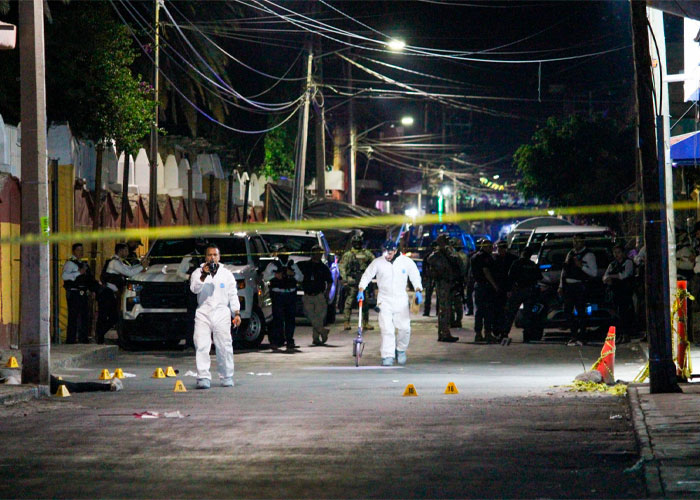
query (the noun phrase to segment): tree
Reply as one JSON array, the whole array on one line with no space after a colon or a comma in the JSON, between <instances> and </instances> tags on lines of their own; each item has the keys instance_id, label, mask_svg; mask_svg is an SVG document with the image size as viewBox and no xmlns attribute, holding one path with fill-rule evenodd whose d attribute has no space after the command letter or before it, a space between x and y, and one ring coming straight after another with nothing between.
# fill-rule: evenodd
<instances>
[{"instance_id":1,"label":"tree","mask_svg":"<svg viewBox=\"0 0 700 500\"><path fill-rule=\"evenodd\" d=\"M622 126L615 120L601 116L587 117L573 115L564 119L551 117L544 127L536 131L530 144L522 144L514 153L514 164L521 177L518 188L525 196L545 199L554 205L564 206L610 204L615 202L617 196L634 182L635 171L633 127Z\"/></svg>"},{"instance_id":2,"label":"tree","mask_svg":"<svg viewBox=\"0 0 700 500\"><path fill-rule=\"evenodd\" d=\"M286 124L267 133L264 140L264 157L263 162L259 173L276 180L282 176L289 176L293 175L295 170L294 149L294 140L296 133Z\"/></svg>"}]
</instances>

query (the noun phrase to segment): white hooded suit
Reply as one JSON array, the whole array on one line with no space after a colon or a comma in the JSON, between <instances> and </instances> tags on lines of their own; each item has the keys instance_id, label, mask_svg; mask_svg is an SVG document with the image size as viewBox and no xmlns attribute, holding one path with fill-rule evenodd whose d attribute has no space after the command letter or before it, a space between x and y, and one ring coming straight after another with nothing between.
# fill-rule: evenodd
<instances>
[{"instance_id":1,"label":"white hooded suit","mask_svg":"<svg viewBox=\"0 0 700 500\"><path fill-rule=\"evenodd\" d=\"M203 264L192 273L190 280L190 290L197 295L198 305L195 316L194 333L194 343L196 351L197 379L211 379L210 368L211 363L210 354L212 332L216 348L217 364L220 376L224 378L233 377L234 369L231 329L231 317L240 310L240 304L237 293L237 283L232 273L220 265L215 276L208 275L202 283L201 278Z\"/></svg>"},{"instance_id":2,"label":"white hooded suit","mask_svg":"<svg viewBox=\"0 0 700 500\"><path fill-rule=\"evenodd\" d=\"M381 333L381 345L380 350L382 358L395 358L395 350L406 351L410 340L410 323L409 300L406 287L409 278L415 290L422 290L420 274L415 263L408 257L399 253L391 263L383 255L373 260L363 274L359 283L359 288L366 289L371 280L376 276L378 288L377 306L380 310L378 319Z\"/></svg>"}]
</instances>

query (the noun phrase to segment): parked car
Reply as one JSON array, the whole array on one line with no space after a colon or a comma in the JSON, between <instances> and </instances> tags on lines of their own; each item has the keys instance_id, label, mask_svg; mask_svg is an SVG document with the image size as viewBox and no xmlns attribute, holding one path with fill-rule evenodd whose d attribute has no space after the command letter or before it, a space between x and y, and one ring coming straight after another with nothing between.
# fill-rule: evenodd
<instances>
[{"instance_id":1,"label":"parked car","mask_svg":"<svg viewBox=\"0 0 700 500\"><path fill-rule=\"evenodd\" d=\"M562 218L547 216L541 217L534 217L526 219L512 225L506 239L508 242L508 250L518 255L527 244L531 235L535 228L545 226L570 226L574 224Z\"/></svg>"},{"instance_id":2,"label":"parked car","mask_svg":"<svg viewBox=\"0 0 700 500\"><path fill-rule=\"evenodd\" d=\"M565 259L572 247L571 240L554 239L543 242L536 258L543 276L539 285L540 295L530 324L524 324L522 306L516 317L515 325L524 329L524 335L529 340L538 340L542 338L546 328L566 329L569 327L564 312L562 299L558 294L559 285ZM585 246L595 254L597 267L597 276L586 283L587 293L586 311L576 311L576 314L585 314L588 318L588 326L593 336L603 338L609 326L615 324L616 315L614 306L602 281L605 270L613 258L612 251L615 241L607 236L597 238L587 238Z\"/></svg>"},{"instance_id":3,"label":"parked car","mask_svg":"<svg viewBox=\"0 0 700 500\"><path fill-rule=\"evenodd\" d=\"M196 296L189 291L189 279L191 272L203 262L206 246L213 243L219 247L221 255L221 264L233 273L237 283L242 325L232 333L233 339L247 347L255 347L261 343L265 335L267 322L271 319L271 305L268 288L261 278L261 257L269 253L267 245L261 236L255 232L212 234L198 237L170 238L155 240L148 253L150 264L149 268L129 279L122 297L122 304L118 330L120 344L127 348L137 342L156 341L172 346L178 345L184 339L190 339L193 333L194 315L197 303Z\"/></svg>"},{"instance_id":4,"label":"parked car","mask_svg":"<svg viewBox=\"0 0 700 500\"><path fill-rule=\"evenodd\" d=\"M324 252L322 260L330 269L333 281L329 295L329 302L326 320L328 324L334 323L336 314L339 292L339 273L337 256L332 253L328 243L322 231L287 229L280 230L264 230L259 232L269 246L278 243L284 244L291 254L290 257L296 262L310 260L310 254L313 246L320 245ZM298 291L297 312L298 317L304 317L302 301L303 292L300 287Z\"/></svg>"}]
</instances>

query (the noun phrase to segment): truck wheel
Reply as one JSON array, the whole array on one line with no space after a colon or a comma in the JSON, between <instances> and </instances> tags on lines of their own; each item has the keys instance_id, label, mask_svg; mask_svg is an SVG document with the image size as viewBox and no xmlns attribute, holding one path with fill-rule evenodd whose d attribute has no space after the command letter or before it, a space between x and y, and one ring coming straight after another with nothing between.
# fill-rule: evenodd
<instances>
[{"instance_id":1,"label":"truck wheel","mask_svg":"<svg viewBox=\"0 0 700 500\"><path fill-rule=\"evenodd\" d=\"M239 329L239 333L234 339L234 341L238 341L246 348L254 348L260 345L265 335L266 329L263 313L259 308L255 307L252 312L251 319L243 320Z\"/></svg>"}]
</instances>

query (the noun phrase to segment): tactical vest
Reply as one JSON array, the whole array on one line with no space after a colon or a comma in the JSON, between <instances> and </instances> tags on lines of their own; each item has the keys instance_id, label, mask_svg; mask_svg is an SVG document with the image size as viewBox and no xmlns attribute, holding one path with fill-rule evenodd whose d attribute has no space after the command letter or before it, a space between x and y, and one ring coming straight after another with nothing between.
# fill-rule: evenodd
<instances>
[{"instance_id":1,"label":"tactical vest","mask_svg":"<svg viewBox=\"0 0 700 500\"><path fill-rule=\"evenodd\" d=\"M277 259L271 263L275 265L275 273L281 273L283 278L279 279L274 276L270 281L270 288L292 290L296 291L297 287L296 277L287 275L286 270L292 266L293 262L290 258L285 265L278 257Z\"/></svg>"},{"instance_id":2,"label":"tactical vest","mask_svg":"<svg viewBox=\"0 0 700 500\"><path fill-rule=\"evenodd\" d=\"M66 280L63 285L66 290L85 290L89 289L90 285L89 281L89 267L85 274L79 274L75 280ZM72 256L69 260L75 264L79 269L87 264Z\"/></svg>"},{"instance_id":3,"label":"tactical vest","mask_svg":"<svg viewBox=\"0 0 700 500\"><path fill-rule=\"evenodd\" d=\"M587 255L593 253L589 250L585 248L582 251L578 252L572 249L567 256L564 266L565 278L568 279L573 279L581 281L588 281L592 277L587 274L573 262L572 256L577 258L581 262L583 263L583 258Z\"/></svg>"},{"instance_id":4,"label":"tactical vest","mask_svg":"<svg viewBox=\"0 0 700 500\"><path fill-rule=\"evenodd\" d=\"M111 273L107 271L109 265L112 260L121 260L117 257L113 256L113 257L106 261L104 265L102 270L100 279L103 284L112 284L117 287L117 289L121 291L126 284L126 277L120 274Z\"/></svg>"}]
</instances>

